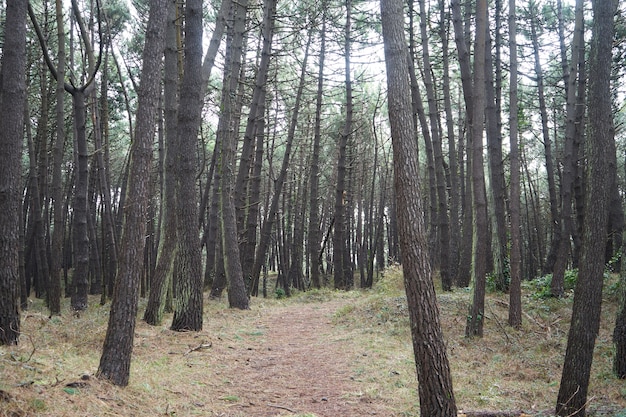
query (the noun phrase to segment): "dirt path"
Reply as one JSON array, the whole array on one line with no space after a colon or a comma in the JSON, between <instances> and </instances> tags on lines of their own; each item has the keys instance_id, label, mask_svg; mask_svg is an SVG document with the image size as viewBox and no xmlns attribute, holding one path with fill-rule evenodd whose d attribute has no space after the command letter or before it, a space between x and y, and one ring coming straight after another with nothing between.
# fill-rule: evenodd
<instances>
[{"instance_id":1,"label":"dirt path","mask_svg":"<svg viewBox=\"0 0 626 417\"><path fill-rule=\"evenodd\" d=\"M244 343L217 343L213 346L212 355L220 355L220 359L226 366L230 377L214 389L223 390L224 395L235 396L237 401L231 408L231 412L217 415L230 417L239 416L260 417L297 415L308 416L312 414L318 417L344 417L376 415L389 416L395 414L383 400L370 398L362 392L363 388L354 376L354 370L350 366L358 356L365 356L367 352L359 352L359 348L350 343L349 335L332 324L332 314L350 300L334 300L321 303L303 304L274 308L254 320L253 329L249 331Z\"/></svg>"}]
</instances>

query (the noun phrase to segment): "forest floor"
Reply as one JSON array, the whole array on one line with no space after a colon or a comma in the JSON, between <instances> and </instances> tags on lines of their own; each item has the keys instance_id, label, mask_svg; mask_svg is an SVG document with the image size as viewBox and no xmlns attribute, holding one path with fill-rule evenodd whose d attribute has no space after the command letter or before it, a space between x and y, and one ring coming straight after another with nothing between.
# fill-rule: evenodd
<instances>
[{"instance_id":1,"label":"forest floor","mask_svg":"<svg viewBox=\"0 0 626 417\"><path fill-rule=\"evenodd\" d=\"M100 306L95 296L88 310L77 316L67 309L61 316L49 318L40 300L35 300L22 317L22 336L20 346L0 347L0 416L151 416L296 417L419 416L419 407L406 304L399 270L389 270L374 290L342 292L326 290L301 292L288 299L253 298L250 311L228 310L225 300L206 300L203 331L180 333L168 330L170 315L161 327L137 321L130 386L121 389L95 378L108 317L108 305ZM468 340L463 335L470 293L462 288L438 296L457 404L467 417L483 412L507 411L493 416L550 416L557 395L571 309L571 297L560 300L533 297L534 287L527 285L524 290L524 325L520 331L507 327L507 295L489 294L486 301L485 338ZM605 290L602 327L596 346L589 396L589 416L626 416L626 384L611 374L612 352L611 334L615 315L615 297Z\"/></svg>"}]
</instances>

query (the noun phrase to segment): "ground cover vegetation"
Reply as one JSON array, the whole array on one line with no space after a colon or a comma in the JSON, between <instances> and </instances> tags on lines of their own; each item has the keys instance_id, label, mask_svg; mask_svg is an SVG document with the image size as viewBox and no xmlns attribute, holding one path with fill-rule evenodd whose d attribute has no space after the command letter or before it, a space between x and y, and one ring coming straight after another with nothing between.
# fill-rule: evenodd
<instances>
[{"instance_id":1,"label":"ground cover vegetation","mask_svg":"<svg viewBox=\"0 0 626 417\"><path fill-rule=\"evenodd\" d=\"M472 409L521 411L574 417L620 411L619 378L626 378L626 304L621 294L623 286L626 88L626 5L616 0L459 1L331 0L281 3L274 0L70 0L16 0L0 5L0 340L4 374L19 371L3 390L1 406L17 413L56 412L88 398L113 413L141 413L143 406L165 413L270 413L330 415L399 414L452 417ZM182 371L219 375L224 384L279 387L274 391L220 390L218 396L181 404L171 394L193 397L194 389L160 388L164 369L203 388L213 383ZM378 345L397 343L413 353L399 358L364 353L367 336ZM342 352L349 352L376 369L387 368L373 381L355 374ZM328 386L317 386L287 406L278 392L303 392L309 381L321 381L338 369L343 371ZM125 408L154 394L172 401ZM315 348L328 338L337 345L335 355ZM196 359L217 353L217 362L205 370ZM293 332L302 322L313 327L292 344ZM399 292L397 266L401 264L404 293ZM488 365L495 372L468 379ZM526 388L510 388L520 378ZM72 363L86 361L80 373Z\"/></svg>"},{"instance_id":2,"label":"ground cover vegetation","mask_svg":"<svg viewBox=\"0 0 626 417\"><path fill-rule=\"evenodd\" d=\"M124 415L147 416L162 415L257 416L266 415L300 417L384 415L419 416L408 313L400 269L394 267L371 290L343 292L324 290L297 292L290 299L273 296L253 301L250 311L229 310L226 299L208 301L204 319L206 324L202 332L176 333L164 325L154 327L138 321L131 380L127 388L117 388L94 377L107 325L108 309L95 302L78 318L65 308L62 315L49 318L45 306L37 300L23 316L22 344L2 350L0 369L3 374L0 416ZM509 302L504 294L489 292L486 299L486 336L478 342L465 339L463 314L468 310L468 291L460 288L450 292L438 291L441 321L450 358L455 394L460 412L495 410L518 411L534 416L549 416L556 396L571 314L572 298L570 290L564 299L541 298L541 282L529 282L523 286L525 322L520 330L505 326ZM626 410L626 394L622 381L612 374L612 334L617 302L615 278L607 278L602 323L594 358L590 388L589 416L618 416ZM333 356L339 365L318 380L307 379L307 369L324 366L313 359L329 361ZM302 361L298 348L306 351L307 361ZM298 347L301 336L308 342Z\"/></svg>"}]
</instances>

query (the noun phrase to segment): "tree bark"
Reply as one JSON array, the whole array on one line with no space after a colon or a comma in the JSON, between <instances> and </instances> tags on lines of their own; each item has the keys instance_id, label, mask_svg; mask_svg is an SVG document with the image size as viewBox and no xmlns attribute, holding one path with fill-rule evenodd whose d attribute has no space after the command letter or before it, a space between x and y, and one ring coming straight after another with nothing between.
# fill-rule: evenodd
<instances>
[{"instance_id":1,"label":"tree bark","mask_svg":"<svg viewBox=\"0 0 626 417\"><path fill-rule=\"evenodd\" d=\"M582 417L586 415L587 394L594 347L600 324L604 267L604 252L607 236L608 210L611 199L612 181L617 166L615 144L611 94L611 71L612 53L614 30L614 18L618 1L610 0L594 0L592 4L593 12L593 31L590 56L590 73L595 75L590 79L588 103L589 127L589 137L586 143L587 166L586 175L587 179L582 257L577 284L575 289L571 324L560 386L556 407L556 415Z\"/></svg>"},{"instance_id":2,"label":"tree bark","mask_svg":"<svg viewBox=\"0 0 626 417\"><path fill-rule=\"evenodd\" d=\"M335 225L333 239L334 288L339 289L351 289L353 282L353 275L349 241L348 228L349 221L347 209L348 205L348 190L346 185L347 173L347 144L352 132L353 112L353 99L350 51L351 47L351 0L345 0L346 12L346 22L344 32L345 89L346 95L346 117L344 126L338 140L337 179L335 190Z\"/></svg>"},{"instance_id":3,"label":"tree bark","mask_svg":"<svg viewBox=\"0 0 626 417\"><path fill-rule=\"evenodd\" d=\"M120 245L119 261L107 331L97 374L99 378L108 380L116 385L125 386L129 383L131 357L133 346L135 325L138 306L139 286L142 269L142 257L144 249L151 175L152 148L160 89L161 61L164 45L164 36L168 6L166 0L151 0L150 11L142 62L141 87L138 91L138 103L135 139L131 146L131 157L127 201L127 207L124 211L124 223Z\"/></svg>"},{"instance_id":4,"label":"tree bark","mask_svg":"<svg viewBox=\"0 0 626 417\"><path fill-rule=\"evenodd\" d=\"M521 245L522 241L521 230L521 207L520 166L518 134L518 82L517 41L516 0L509 0L509 15L508 19L509 41L509 68L510 72L509 93L509 125L510 147L510 228L511 241L510 252L510 268L509 311L508 322L510 326L518 328L522 323L521 282Z\"/></svg>"},{"instance_id":5,"label":"tree bark","mask_svg":"<svg viewBox=\"0 0 626 417\"><path fill-rule=\"evenodd\" d=\"M19 266L19 237L21 189L21 167L20 160L23 146L24 110L26 99L26 26L27 0L16 0L6 3L6 16L0 73L0 147L0 219L0 345L13 345L18 343L20 331L19 296L18 288Z\"/></svg>"},{"instance_id":6,"label":"tree bark","mask_svg":"<svg viewBox=\"0 0 626 417\"><path fill-rule=\"evenodd\" d=\"M396 196L396 213L398 217L398 232L402 253L405 288L408 302L414 353L417 372L421 416L454 417L457 413L447 355L439 320L439 314L430 264L419 188L417 146L415 139L415 127L412 120L409 88L408 59L404 31L403 2L398 0L380 0L387 76L389 116L394 157L394 173Z\"/></svg>"},{"instance_id":7,"label":"tree bark","mask_svg":"<svg viewBox=\"0 0 626 417\"><path fill-rule=\"evenodd\" d=\"M176 304L171 329L179 331L198 331L202 329L203 285L200 244L198 233L198 198L195 186L197 171L197 143L203 105L202 88L202 0L190 0L186 3L185 16L185 50L184 73L181 85L178 118L178 141L180 152L178 174L177 200L180 204L177 208L178 214L177 223L178 245L176 256L176 273L177 291Z\"/></svg>"},{"instance_id":8,"label":"tree bark","mask_svg":"<svg viewBox=\"0 0 626 417\"><path fill-rule=\"evenodd\" d=\"M157 325L161 323L165 307L165 299L168 290L171 286L173 271L173 262L177 245L176 186L176 169L178 165L179 151L177 125L178 109L177 105L178 97L178 79L176 41L176 28L175 24L177 3L171 0L167 2L168 12L165 35L164 70L164 92L165 134L164 185L162 211L161 237L159 243L157 263L151 286L147 304L143 318L148 324Z\"/></svg>"},{"instance_id":9,"label":"tree bark","mask_svg":"<svg viewBox=\"0 0 626 417\"><path fill-rule=\"evenodd\" d=\"M467 318L466 336L471 337L475 336L482 337L484 321L484 304L486 277L486 263L488 231L487 216L487 208L485 186L483 154L484 113L485 109L485 67L487 16L487 0L478 0L476 7L476 34L474 60L473 99L471 162L472 207L474 228L472 251L473 302Z\"/></svg>"},{"instance_id":10,"label":"tree bark","mask_svg":"<svg viewBox=\"0 0 626 417\"><path fill-rule=\"evenodd\" d=\"M228 287L228 299L230 308L249 309L249 303L241 263L234 195L235 176L234 172L235 156L239 130L238 125L239 119L236 114L236 101L240 75L243 50L245 25L247 12L247 0L233 3L233 22L231 30L231 41L227 46L226 56L227 66L225 70L221 101L222 114L219 121L218 133L221 137L221 147L218 159L218 169L221 175L219 201L221 210L220 227L224 254L223 259Z\"/></svg>"}]
</instances>

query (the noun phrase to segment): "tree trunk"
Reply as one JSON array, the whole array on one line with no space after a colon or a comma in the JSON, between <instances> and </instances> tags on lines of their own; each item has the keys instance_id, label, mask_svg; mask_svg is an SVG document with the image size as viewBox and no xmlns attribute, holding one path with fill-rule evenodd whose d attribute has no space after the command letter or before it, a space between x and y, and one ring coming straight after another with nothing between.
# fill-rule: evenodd
<instances>
[{"instance_id":1,"label":"tree trunk","mask_svg":"<svg viewBox=\"0 0 626 417\"><path fill-rule=\"evenodd\" d=\"M138 304L140 278L143 264L137 260L142 258L144 249L150 187L152 152L155 125L160 88L160 69L163 50L167 11L167 0L152 0L142 60L141 87L138 91L138 103L135 139L131 145L131 162L128 187L127 207L124 213L124 223L120 245L119 261L107 331L97 374L99 378L108 380L116 385L125 386L129 383L130 366Z\"/></svg>"},{"instance_id":2,"label":"tree trunk","mask_svg":"<svg viewBox=\"0 0 626 417\"><path fill-rule=\"evenodd\" d=\"M177 222L178 244L176 255L176 279L177 285L176 304L171 329L179 331L198 331L202 329L203 283L200 244L198 233L198 198L195 186L197 158L197 142L203 104L201 67L202 63L202 0L191 0L186 3L185 18L185 50L184 75L181 83L178 119L178 141L180 152L178 174L177 200L180 204L177 208L178 215Z\"/></svg>"},{"instance_id":3,"label":"tree trunk","mask_svg":"<svg viewBox=\"0 0 626 417\"><path fill-rule=\"evenodd\" d=\"M449 52L448 43L449 31L446 23L450 20L446 16L446 10L444 4L444 0L440 0L439 4L441 16L440 19L440 35L442 42L443 92L446 125L448 140L449 182L450 193L449 222L449 247L450 251L449 258L449 272L450 280L454 283L458 282L459 244L461 237L461 233L459 221L460 209L460 190L457 151L455 143L456 139L454 128L454 118L452 112L450 85Z\"/></svg>"},{"instance_id":4,"label":"tree trunk","mask_svg":"<svg viewBox=\"0 0 626 417\"><path fill-rule=\"evenodd\" d=\"M489 23L487 23L487 31L486 35L487 41L485 58L486 90L486 111L487 133L488 166L490 189L489 199L492 203L493 208L491 214L493 231L492 236L494 243L492 247L494 262L495 286L498 291L506 292L509 286L506 259L508 250L507 245L506 204L506 189L504 173L504 164L502 148L501 117L500 95L501 87L495 84L501 83L501 74L497 73L494 81L494 65L491 50L492 43L490 34ZM499 51L500 29L499 25L501 9L500 0L498 0L496 8L497 33L496 50ZM496 51L496 70L501 72L499 55Z\"/></svg>"},{"instance_id":5,"label":"tree trunk","mask_svg":"<svg viewBox=\"0 0 626 417\"><path fill-rule=\"evenodd\" d=\"M566 87L567 98L566 111L567 116L563 149L563 156L561 182L560 240L558 246L556 259L552 276L551 293L553 297L562 297L564 293L564 278L571 252L571 243L570 236L573 230L572 211L574 181L577 167L577 149L575 145L576 123L578 111L578 105L576 84L577 80L579 54L584 54L584 50L581 50L582 40L584 36L583 1L579 0L576 3L576 20L572 45L572 53Z\"/></svg>"},{"instance_id":6,"label":"tree trunk","mask_svg":"<svg viewBox=\"0 0 626 417\"><path fill-rule=\"evenodd\" d=\"M260 238L255 255L255 261L252 273L252 289L258 284L261 270L265 260L270 243L270 238L279 204L289 165L291 152L296 130L303 92L305 85L306 68L309 55L309 49L312 39L312 31L309 31L305 48L299 82L291 115L288 130L285 149L282 163L278 177L274 184L274 193L260 232Z\"/></svg>"},{"instance_id":7,"label":"tree trunk","mask_svg":"<svg viewBox=\"0 0 626 417\"><path fill-rule=\"evenodd\" d=\"M424 69L424 79L428 101L428 110L432 142L434 171L436 181L437 224L438 228L437 233L439 240L434 254L438 260L437 264L439 268L443 291L452 291L452 282L448 267L450 247L449 234L448 205L448 197L446 191L446 185L440 128L439 111L436 98L428 42L427 22L428 18L424 0L420 0L420 30L422 41L422 54Z\"/></svg>"},{"instance_id":8,"label":"tree trunk","mask_svg":"<svg viewBox=\"0 0 626 417\"><path fill-rule=\"evenodd\" d=\"M221 212L220 225L224 255L223 259L228 287L228 299L230 308L249 309L249 301L245 285L241 263L234 195L235 176L234 171L236 149L238 137L238 123L239 119L236 114L237 103L236 102L243 50L245 25L247 12L247 0L234 4L231 41L227 46L226 57L227 65L225 69L221 101L221 114L217 133L221 138L221 147L218 159L218 169L221 175L219 198Z\"/></svg>"},{"instance_id":9,"label":"tree trunk","mask_svg":"<svg viewBox=\"0 0 626 417\"><path fill-rule=\"evenodd\" d=\"M517 32L516 9L516 0L509 0L509 15L508 19L509 41L509 68L510 72L509 103L510 168L510 233L511 237L510 256L510 268L509 311L508 322L511 327L519 328L522 323L521 286L521 247L522 241L520 208L521 204L520 175L520 165L518 135L518 80L517 45L516 36Z\"/></svg>"},{"instance_id":10,"label":"tree trunk","mask_svg":"<svg viewBox=\"0 0 626 417\"><path fill-rule=\"evenodd\" d=\"M352 280L352 270L349 241L347 204L348 192L346 185L347 173L347 144L352 132L353 108L350 57L351 33L351 0L345 0L346 10L346 18L344 44L345 76L346 104L346 117L343 129L339 136L338 146L337 177L335 192L335 225L333 238L334 288L339 289L350 289Z\"/></svg>"},{"instance_id":11,"label":"tree trunk","mask_svg":"<svg viewBox=\"0 0 626 417\"><path fill-rule=\"evenodd\" d=\"M319 165L320 155L321 129L322 108L323 100L325 58L326 50L326 27L325 2L322 3L322 25L320 35L320 52L318 66L315 117L313 145L310 166L310 208L308 232L308 246L310 261L310 273L312 286L315 288L321 288L322 284L320 276L320 264L318 256L320 245L320 227L319 202L319 183L320 169Z\"/></svg>"},{"instance_id":12,"label":"tree trunk","mask_svg":"<svg viewBox=\"0 0 626 417\"><path fill-rule=\"evenodd\" d=\"M18 280L19 274L19 237L21 189L21 167L20 162L23 145L24 111L26 100L26 24L27 0L16 0L6 3L6 18L0 72L0 140L0 191L0 254L0 345L13 345L18 343L20 327Z\"/></svg>"},{"instance_id":13,"label":"tree trunk","mask_svg":"<svg viewBox=\"0 0 626 417\"><path fill-rule=\"evenodd\" d=\"M143 318L148 324L157 325L161 323L165 307L165 300L167 292L171 285L173 270L173 262L177 245L176 190L176 169L178 165L179 152L177 126L178 72L176 44L176 28L175 24L177 4L173 1L167 1L168 12L165 35L164 80L165 141L164 175L161 231L156 268Z\"/></svg>"},{"instance_id":14,"label":"tree trunk","mask_svg":"<svg viewBox=\"0 0 626 417\"><path fill-rule=\"evenodd\" d=\"M616 167L616 158L611 93L611 72L612 52L614 29L614 18L618 1L600 1L596 0L592 2L593 14L593 31L590 56L590 73L595 75L590 79L588 104L589 126L589 138L586 142L587 168L587 179L582 257L577 284L575 289L571 323L562 376L556 407L556 414L560 416L573 416L582 417L586 415L587 394L595 341L599 331L604 267L604 252L607 236L608 210L611 198L612 181Z\"/></svg>"},{"instance_id":15,"label":"tree trunk","mask_svg":"<svg viewBox=\"0 0 626 417\"><path fill-rule=\"evenodd\" d=\"M467 318L466 336L471 337L475 336L482 337L484 321L484 304L486 277L486 262L488 233L487 214L483 156L483 142L485 99L485 67L487 16L487 0L478 0L476 8L476 35L474 61L473 100L471 161L472 206L474 229L472 248L472 278L474 286L473 291L473 302Z\"/></svg>"},{"instance_id":16,"label":"tree trunk","mask_svg":"<svg viewBox=\"0 0 626 417\"><path fill-rule=\"evenodd\" d=\"M420 414L424 416L454 417L457 413L447 355L439 320L439 314L430 264L419 190L417 147L411 113L411 101L409 89L408 59L404 37L403 2L396 0L380 0L387 72L389 115L394 156L394 170L399 236L403 260L404 279L410 317L414 354L417 372L420 403Z\"/></svg>"}]
</instances>

